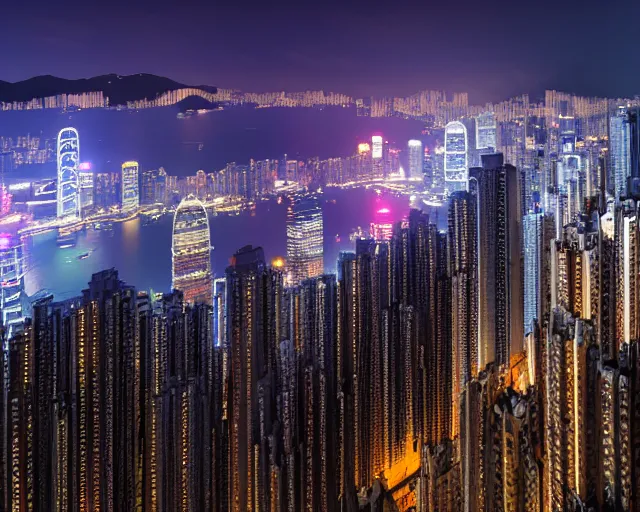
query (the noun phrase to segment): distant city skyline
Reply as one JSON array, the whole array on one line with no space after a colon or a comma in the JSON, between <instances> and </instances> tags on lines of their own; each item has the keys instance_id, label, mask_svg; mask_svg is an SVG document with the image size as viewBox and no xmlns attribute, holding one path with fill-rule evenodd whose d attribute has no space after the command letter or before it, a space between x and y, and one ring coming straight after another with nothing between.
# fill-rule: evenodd
<instances>
[{"instance_id":1,"label":"distant city skyline","mask_svg":"<svg viewBox=\"0 0 640 512\"><path fill-rule=\"evenodd\" d=\"M615 9L601 10L574 0L559 5L546 0L533 9L525 5L494 1L490 8L467 0L457 4L455 14L443 6L415 6L408 2L388 4L374 2L342 5L332 1L312 10L308 5L259 5L249 1L214 5L195 0L178 8L112 1L108 8L66 1L54 4L41 0L26 4L15 3L5 6L5 19L9 20L0 35L0 46L13 49L5 55L0 80L16 81L42 74L79 78L114 72L122 74L145 72L168 76L182 82L259 91L320 89L340 91L355 96L409 94L422 87L468 91L473 101L493 101L525 91L537 95L548 87L584 95L629 96L639 92L640 73L634 65L634 33L624 28L621 12L627 20L637 17L640 6L629 0L620 0ZM558 37L542 37L543 30ZM74 59L68 58L69 47L74 53Z\"/></svg>"}]
</instances>

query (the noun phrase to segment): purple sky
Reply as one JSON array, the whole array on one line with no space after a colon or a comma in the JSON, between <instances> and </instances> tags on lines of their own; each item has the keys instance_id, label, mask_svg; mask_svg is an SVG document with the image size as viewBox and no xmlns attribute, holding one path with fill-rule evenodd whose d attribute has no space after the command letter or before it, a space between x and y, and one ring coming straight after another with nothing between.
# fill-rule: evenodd
<instances>
[{"instance_id":1,"label":"purple sky","mask_svg":"<svg viewBox=\"0 0 640 512\"><path fill-rule=\"evenodd\" d=\"M640 92L640 37L634 20L640 19L640 3L636 0L612 0L606 3L589 0L487 1L457 0L371 1L349 0L247 1L193 0L127 1L9 0L2 5L0 80L16 81L44 73L74 79L112 72L123 74L145 72L163 75L188 84L207 84L253 91L322 88L356 95L381 94L404 95L426 87L469 91L472 101L496 100L522 92L540 93L548 87L586 94L618 96Z\"/></svg>"}]
</instances>

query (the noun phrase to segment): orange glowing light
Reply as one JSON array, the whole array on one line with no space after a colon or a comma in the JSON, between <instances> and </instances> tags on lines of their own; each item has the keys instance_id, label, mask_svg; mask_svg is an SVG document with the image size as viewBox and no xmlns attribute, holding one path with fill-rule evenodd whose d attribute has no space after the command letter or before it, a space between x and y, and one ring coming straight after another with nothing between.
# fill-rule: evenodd
<instances>
[{"instance_id":1,"label":"orange glowing light","mask_svg":"<svg viewBox=\"0 0 640 512\"><path fill-rule=\"evenodd\" d=\"M276 257L272 259L271 263L272 267L279 269L284 267L285 266L285 262L284 258L280 257Z\"/></svg>"},{"instance_id":2,"label":"orange glowing light","mask_svg":"<svg viewBox=\"0 0 640 512\"><path fill-rule=\"evenodd\" d=\"M361 154L367 153L371 151L371 148L369 143L362 143L358 144L358 153Z\"/></svg>"}]
</instances>

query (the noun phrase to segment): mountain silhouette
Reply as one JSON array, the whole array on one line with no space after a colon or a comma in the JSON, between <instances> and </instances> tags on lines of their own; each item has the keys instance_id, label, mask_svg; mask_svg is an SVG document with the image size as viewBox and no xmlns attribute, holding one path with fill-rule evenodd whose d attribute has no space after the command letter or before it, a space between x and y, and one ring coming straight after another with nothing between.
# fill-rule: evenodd
<instances>
[{"instance_id":1,"label":"mountain silhouette","mask_svg":"<svg viewBox=\"0 0 640 512\"><path fill-rule=\"evenodd\" d=\"M39 76L13 83L0 80L0 102L20 102L62 94L76 94L88 92L101 91L109 98L110 105L123 105L130 101L146 99L152 99L165 92L187 87L191 87L215 94L217 88L210 86L189 86L164 77L143 73L127 76L112 74L103 75L85 79L66 79L48 75Z\"/></svg>"}]
</instances>

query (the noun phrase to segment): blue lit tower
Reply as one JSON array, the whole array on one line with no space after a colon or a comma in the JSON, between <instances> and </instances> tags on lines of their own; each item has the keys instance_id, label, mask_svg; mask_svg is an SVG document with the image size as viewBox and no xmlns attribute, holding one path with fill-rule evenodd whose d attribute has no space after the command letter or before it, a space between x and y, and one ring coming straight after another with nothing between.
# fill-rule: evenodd
<instances>
[{"instance_id":1,"label":"blue lit tower","mask_svg":"<svg viewBox=\"0 0 640 512\"><path fill-rule=\"evenodd\" d=\"M210 233L207 213L201 202L191 195L181 201L176 211L174 217L172 243L172 288L183 292L185 303L203 303L211 305L213 300L213 287L210 256Z\"/></svg>"},{"instance_id":2,"label":"blue lit tower","mask_svg":"<svg viewBox=\"0 0 640 512\"><path fill-rule=\"evenodd\" d=\"M630 153L630 176L635 179L640 178L640 107L635 107L629 109L628 114Z\"/></svg>"},{"instance_id":3,"label":"blue lit tower","mask_svg":"<svg viewBox=\"0 0 640 512\"><path fill-rule=\"evenodd\" d=\"M523 225L524 272L524 334L531 332L533 319L541 320L538 316L541 289L540 282L542 266L542 254L544 250L542 236L543 232L544 214L540 212L526 214L522 217Z\"/></svg>"},{"instance_id":4,"label":"blue lit tower","mask_svg":"<svg viewBox=\"0 0 640 512\"><path fill-rule=\"evenodd\" d=\"M613 187L616 199L626 193L626 183L631 171L630 162L630 132L626 108L623 106L619 106L615 114L610 117L609 132L610 167L611 169L610 176L613 181Z\"/></svg>"},{"instance_id":5,"label":"blue lit tower","mask_svg":"<svg viewBox=\"0 0 640 512\"><path fill-rule=\"evenodd\" d=\"M468 173L468 147L467 130L464 124L459 121L455 121L448 123L445 127L444 160L444 170L446 187L451 192L457 190L462 190L466 188Z\"/></svg>"},{"instance_id":6,"label":"blue lit tower","mask_svg":"<svg viewBox=\"0 0 640 512\"><path fill-rule=\"evenodd\" d=\"M78 131L74 128L69 127L60 130L57 140L57 217L75 216L79 216L80 205L78 189L78 174L79 154L80 148Z\"/></svg>"}]
</instances>

